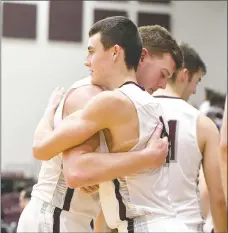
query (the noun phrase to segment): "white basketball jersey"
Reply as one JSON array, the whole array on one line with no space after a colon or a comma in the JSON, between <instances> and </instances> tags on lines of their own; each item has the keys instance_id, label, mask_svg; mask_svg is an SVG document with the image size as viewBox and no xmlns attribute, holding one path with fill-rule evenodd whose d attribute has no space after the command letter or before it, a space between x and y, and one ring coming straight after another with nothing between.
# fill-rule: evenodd
<instances>
[{"instance_id":1,"label":"white basketball jersey","mask_svg":"<svg viewBox=\"0 0 228 233\"><path fill-rule=\"evenodd\" d=\"M117 228L125 221L127 221L128 229L134 229L138 222L132 218L150 215L152 221L162 218L170 217L175 215L170 204L168 192L168 166L165 165L158 169L149 169L134 175L123 177L107 182L100 184L99 192L102 209L107 223L110 228ZM131 99L134 104L137 111L139 123L139 141L131 151L137 151L143 149L146 145L154 130L159 121L159 117L163 115L161 106L156 99L149 95L146 91L142 91L136 84L127 84L118 89L130 99ZM108 148L103 151L104 146L100 151L107 152Z\"/></svg>"},{"instance_id":2,"label":"white basketball jersey","mask_svg":"<svg viewBox=\"0 0 228 233\"><path fill-rule=\"evenodd\" d=\"M63 210L68 211L76 215L83 216L91 219L96 217L99 211L100 207L99 202L98 193L90 195L84 193L76 189L71 189L67 187L64 177L62 169L62 154L56 156L48 161L43 161L42 164L38 179L38 182L33 188L32 196L36 197L50 204ZM67 95L74 89L87 85L91 85L91 81L90 78L85 78L73 84L74 85L70 88L61 102L56 112L54 119L54 127L57 127L62 120L64 102Z\"/></svg>"},{"instance_id":3,"label":"white basketball jersey","mask_svg":"<svg viewBox=\"0 0 228 233\"><path fill-rule=\"evenodd\" d=\"M199 113L199 111L182 99L174 97L160 96L155 96L157 100L162 105L165 117L169 125L169 132L172 139L171 144L170 171L170 182L169 186L170 196L173 206L179 218L191 229L195 231L202 231L203 223L204 223L201 212L198 184L198 179L202 156L198 145L197 132L197 120Z\"/></svg>"}]
</instances>

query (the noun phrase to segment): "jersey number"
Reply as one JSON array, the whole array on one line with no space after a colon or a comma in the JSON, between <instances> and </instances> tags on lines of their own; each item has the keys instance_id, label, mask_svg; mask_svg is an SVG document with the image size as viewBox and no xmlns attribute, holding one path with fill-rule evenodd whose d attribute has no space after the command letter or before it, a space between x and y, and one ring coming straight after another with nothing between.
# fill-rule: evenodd
<instances>
[{"instance_id":1,"label":"jersey number","mask_svg":"<svg viewBox=\"0 0 228 233\"><path fill-rule=\"evenodd\" d=\"M163 129L161 134L161 138L167 136L169 140L169 149L168 156L166 158L166 164L169 164L171 160L172 161L175 161L176 159L176 136L177 122L176 120L172 120L168 121L169 131L169 135L167 132L165 128L165 125L162 117L160 117L160 121L161 121L163 125Z\"/></svg>"},{"instance_id":2,"label":"jersey number","mask_svg":"<svg viewBox=\"0 0 228 233\"><path fill-rule=\"evenodd\" d=\"M170 161L175 161L176 159L176 137L177 121L175 120L170 120L169 122L168 120L169 132L169 140L170 144L169 153L169 157Z\"/></svg>"}]
</instances>

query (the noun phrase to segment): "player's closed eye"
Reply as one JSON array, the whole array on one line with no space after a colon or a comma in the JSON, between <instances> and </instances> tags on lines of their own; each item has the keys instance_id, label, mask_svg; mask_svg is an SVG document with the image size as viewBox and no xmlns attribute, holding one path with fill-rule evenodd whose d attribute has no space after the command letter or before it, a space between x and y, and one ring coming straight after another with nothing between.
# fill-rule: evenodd
<instances>
[{"instance_id":1,"label":"player's closed eye","mask_svg":"<svg viewBox=\"0 0 228 233\"><path fill-rule=\"evenodd\" d=\"M166 78L166 77L162 71L160 77L162 78Z\"/></svg>"}]
</instances>

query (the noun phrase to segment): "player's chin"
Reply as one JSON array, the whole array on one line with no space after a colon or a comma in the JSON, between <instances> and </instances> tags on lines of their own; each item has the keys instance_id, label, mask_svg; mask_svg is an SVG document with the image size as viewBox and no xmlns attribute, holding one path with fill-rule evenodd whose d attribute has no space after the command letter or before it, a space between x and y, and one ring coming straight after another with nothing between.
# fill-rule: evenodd
<instances>
[{"instance_id":1,"label":"player's chin","mask_svg":"<svg viewBox=\"0 0 228 233\"><path fill-rule=\"evenodd\" d=\"M153 94L154 90L151 88L147 88L146 90L149 94Z\"/></svg>"},{"instance_id":2,"label":"player's chin","mask_svg":"<svg viewBox=\"0 0 228 233\"><path fill-rule=\"evenodd\" d=\"M99 85L99 80L93 72L91 72L91 80L92 84L97 85Z\"/></svg>"},{"instance_id":3,"label":"player's chin","mask_svg":"<svg viewBox=\"0 0 228 233\"><path fill-rule=\"evenodd\" d=\"M93 85L96 80L96 78L93 72L90 73L91 79L91 83L92 81Z\"/></svg>"}]
</instances>

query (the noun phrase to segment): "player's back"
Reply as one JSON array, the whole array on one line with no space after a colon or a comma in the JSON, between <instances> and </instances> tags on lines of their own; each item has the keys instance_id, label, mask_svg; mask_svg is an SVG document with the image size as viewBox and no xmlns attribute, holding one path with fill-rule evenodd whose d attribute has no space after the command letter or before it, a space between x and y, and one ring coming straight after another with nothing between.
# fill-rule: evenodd
<instances>
[{"instance_id":1,"label":"player's back","mask_svg":"<svg viewBox=\"0 0 228 233\"><path fill-rule=\"evenodd\" d=\"M197 130L197 119L199 115L199 111L182 99L174 97L162 96L155 96L158 101L162 105L165 117L168 121L169 127L169 131L171 138L171 146L170 167L169 171L170 175L169 191L172 204L177 213L178 217L185 222L188 227L195 231L202 231L203 223L203 219L201 214L200 199L199 197L198 182L199 171L202 159L202 155L198 145Z\"/></svg>"},{"instance_id":2,"label":"player's back","mask_svg":"<svg viewBox=\"0 0 228 233\"><path fill-rule=\"evenodd\" d=\"M101 183L99 191L101 204L106 221L111 228L117 228L121 232L132 229L141 232L151 232L164 231L168 229L172 231L171 226L172 224L174 232L179 229L174 227L176 223L175 221L170 225L168 221L175 218L175 213L172 209L168 193L168 181L169 183L168 166L165 165L157 169L149 169L133 175L124 177L119 177L111 182ZM129 84L121 87L119 91L131 100L137 113L137 118L138 124L135 123L135 119L132 118L126 125L125 133L121 130L122 134L129 134L127 127L134 127L137 125L139 133L139 137L137 143L130 151L135 151L143 149L146 145L160 119L163 115L162 109L157 100L141 89L134 84ZM124 137L120 135L125 144ZM135 141L134 135L131 140ZM163 224L159 220L164 220ZM185 225L182 229L186 230ZM109 212L111 208L112 213Z\"/></svg>"}]
</instances>

